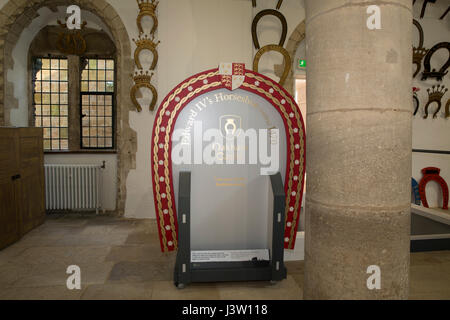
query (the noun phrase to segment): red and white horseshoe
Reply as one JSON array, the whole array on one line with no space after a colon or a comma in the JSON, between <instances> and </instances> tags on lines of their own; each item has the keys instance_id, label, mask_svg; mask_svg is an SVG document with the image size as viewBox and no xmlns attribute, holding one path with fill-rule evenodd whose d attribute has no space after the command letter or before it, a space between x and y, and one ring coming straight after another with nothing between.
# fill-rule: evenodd
<instances>
[{"instance_id":1,"label":"red and white horseshoe","mask_svg":"<svg viewBox=\"0 0 450 320\"><path fill-rule=\"evenodd\" d=\"M209 92L225 88L218 69L212 69L193 76L184 81L169 93L160 105L156 115L152 137L151 157L152 179L155 207L162 252L176 251L178 247L178 225L173 184L173 177L171 153L172 149L172 134L179 115L184 108L194 99ZM285 183L286 205L285 249L294 249L300 216L304 185L306 150L304 122L299 108L292 96L282 87L272 80L262 75L249 70L245 70L245 79L240 89L256 94L268 101L278 112L283 120L287 139L287 165Z\"/></svg>"}]
</instances>

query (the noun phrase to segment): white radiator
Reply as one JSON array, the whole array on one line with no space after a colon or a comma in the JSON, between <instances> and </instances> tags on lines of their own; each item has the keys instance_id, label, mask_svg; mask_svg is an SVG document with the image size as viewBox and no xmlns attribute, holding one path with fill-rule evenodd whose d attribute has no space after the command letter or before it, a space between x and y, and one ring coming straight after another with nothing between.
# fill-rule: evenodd
<instances>
[{"instance_id":1,"label":"white radiator","mask_svg":"<svg viewBox=\"0 0 450 320\"><path fill-rule=\"evenodd\" d=\"M46 210L50 211L67 210L95 210L97 214L102 208L101 194L102 184L102 170L105 166L97 165L45 165L46 197Z\"/></svg>"}]
</instances>

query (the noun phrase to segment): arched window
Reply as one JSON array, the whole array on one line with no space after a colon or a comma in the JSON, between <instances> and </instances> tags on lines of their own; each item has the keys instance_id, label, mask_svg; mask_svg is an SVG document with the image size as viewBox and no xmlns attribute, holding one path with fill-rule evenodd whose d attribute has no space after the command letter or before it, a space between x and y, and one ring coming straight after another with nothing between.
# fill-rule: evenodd
<instances>
[{"instance_id":1,"label":"arched window","mask_svg":"<svg viewBox=\"0 0 450 320\"><path fill-rule=\"evenodd\" d=\"M65 31L61 27L53 26L47 26L40 31L31 43L29 55L32 73L31 82L30 125L44 128L44 148L46 152L60 152L90 150L115 150L116 132L115 128L116 88L116 49L109 35L105 31L86 28L80 31L86 43L86 50L81 56L64 54L61 50L61 34Z\"/></svg>"}]
</instances>

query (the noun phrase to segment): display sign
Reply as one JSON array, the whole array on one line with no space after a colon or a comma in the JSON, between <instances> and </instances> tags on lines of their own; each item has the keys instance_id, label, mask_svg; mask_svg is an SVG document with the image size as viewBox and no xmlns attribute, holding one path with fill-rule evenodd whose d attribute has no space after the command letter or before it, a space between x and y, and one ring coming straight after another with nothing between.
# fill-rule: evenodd
<instances>
[{"instance_id":1,"label":"display sign","mask_svg":"<svg viewBox=\"0 0 450 320\"><path fill-rule=\"evenodd\" d=\"M231 262L254 261L270 261L269 250L265 249L261 249L259 250L236 250L208 251L191 251L191 262L194 263L222 262Z\"/></svg>"},{"instance_id":2,"label":"display sign","mask_svg":"<svg viewBox=\"0 0 450 320\"><path fill-rule=\"evenodd\" d=\"M216 69L197 74L177 86L163 101L157 113L152 138L152 172L154 196L162 252L177 250L178 244L178 218L183 216L183 212L177 213L178 178L181 171L191 172L192 185L190 205L191 247L194 252L235 252L226 259L235 259L238 252L253 252L248 250L267 248L270 229L268 216L273 214L269 199L270 183L269 176L280 172L284 178L286 198L285 248L294 249L302 201L305 169L305 138L304 125L301 113L293 98L280 86L272 80L245 68L243 64L225 63Z\"/></svg>"},{"instance_id":3,"label":"display sign","mask_svg":"<svg viewBox=\"0 0 450 320\"><path fill-rule=\"evenodd\" d=\"M304 60L300 59L299 61L299 65L298 63L299 68L306 68L307 64L306 60Z\"/></svg>"}]
</instances>

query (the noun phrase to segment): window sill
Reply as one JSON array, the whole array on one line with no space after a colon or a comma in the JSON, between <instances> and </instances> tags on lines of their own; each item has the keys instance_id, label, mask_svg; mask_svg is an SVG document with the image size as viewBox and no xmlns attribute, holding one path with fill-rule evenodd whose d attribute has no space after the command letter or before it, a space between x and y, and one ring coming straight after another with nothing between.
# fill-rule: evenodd
<instances>
[{"instance_id":1,"label":"window sill","mask_svg":"<svg viewBox=\"0 0 450 320\"><path fill-rule=\"evenodd\" d=\"M118 154L118 151L116 150L78 150L76 151L44 151L44 154L47 155L52 155L71 154Z\"/></svg>"}]
</instances>

